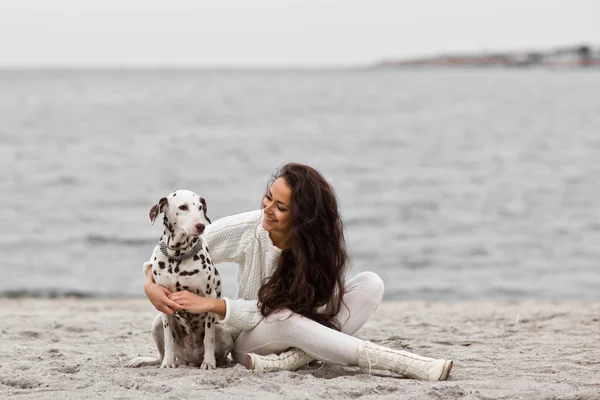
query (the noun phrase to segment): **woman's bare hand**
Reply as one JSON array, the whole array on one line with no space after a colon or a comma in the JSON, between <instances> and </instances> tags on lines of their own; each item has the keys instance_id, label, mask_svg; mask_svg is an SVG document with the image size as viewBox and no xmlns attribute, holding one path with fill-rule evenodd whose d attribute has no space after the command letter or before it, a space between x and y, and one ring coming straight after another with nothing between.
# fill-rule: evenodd
<instances>
[{"instance_id":1,"label":"woman's bare hand","mask_svg":"<svg viewBox=\"0 0 600 400\"><path fill-rule=\"evenodd\" d=\"M217 312L221 310L215 309L217 302L224 302L224 300L203 297L188 291L180 291L169 294L169 299L175 302L180 306L184 308L187 312L196 314L208 312ZM223 311L224 309L224 303L223 305Z\"/></svg>"},{"instance_id":2,"label":"woman's bare hand","mask_svg":"<svg viewBox=\"0 0 600 400\"><path fill-rule=\"evenodd\" d=\"M144 290L146 294L150 301L157 310L172 316L176 311L184 310L184 308L176 302L170 299L169 296L171 293L168 289L162 286L152 282L146 282L144 286Z\"/></svg>"}]
</instances>

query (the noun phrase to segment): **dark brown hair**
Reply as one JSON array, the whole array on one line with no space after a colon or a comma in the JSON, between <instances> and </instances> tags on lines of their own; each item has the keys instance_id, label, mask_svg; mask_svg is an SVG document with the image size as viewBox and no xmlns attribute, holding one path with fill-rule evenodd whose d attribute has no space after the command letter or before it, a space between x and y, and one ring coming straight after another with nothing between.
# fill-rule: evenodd
<instances>
[{"instance_id":1,"label":"dark brown hair","mask_svg":"<svg viewBox=\"0 0 600 400\"><path fill-rule=\"evenodd\" d=\"M291 189L291 248L282 251L278 265L272 276L264 281L259 291L259 305L262 315L266 316L281 309L287 309L316 321L328 327L340 330L340 323L334 318L341 309L344 284L344 277L348 260L343 225L338 209L337 200L333 189L318 171L305 165L291 163L283 166L271 177L268 187L278 178L282 177Z\"/></svg>"}]
</instances>

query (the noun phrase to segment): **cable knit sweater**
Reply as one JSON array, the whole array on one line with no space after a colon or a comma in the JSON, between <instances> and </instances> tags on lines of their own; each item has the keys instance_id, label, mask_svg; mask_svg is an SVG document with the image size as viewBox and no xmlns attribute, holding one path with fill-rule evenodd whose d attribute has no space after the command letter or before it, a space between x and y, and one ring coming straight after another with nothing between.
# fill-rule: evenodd
<instances>
[{"instance_id":1,"label":"cable knit sweater","mask_svg":"<svg viewBox=\"0 0 600 400\"><path fill-rule=\"evenodd\" d=\"M224 298L226 305L226 316L220 319L220 323L227 325L235 339L244 330L253 329L263 318L257 305L258 295L263 279L271 275L277 265L282 250L274 246L268 233L262 226L263 210L257 210L220 219L207 226L203 236L206 241L212 261L216 264L222 262L234 262L238 264L237 281L237 292L234 299ZM145 262L144 267L144 275L151 266L151 262Z\"/></svg>"}]
</instances>

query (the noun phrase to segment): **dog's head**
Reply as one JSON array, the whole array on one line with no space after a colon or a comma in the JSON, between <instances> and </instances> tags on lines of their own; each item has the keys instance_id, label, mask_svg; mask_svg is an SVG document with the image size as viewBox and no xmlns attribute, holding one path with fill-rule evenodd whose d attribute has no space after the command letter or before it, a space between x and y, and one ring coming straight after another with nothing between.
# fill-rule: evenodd
<instances>
[{"instance_id":1,"label":"dog's head","mask_svg":"<svg viewBox=\"0 0 600 400\"><path fill-rule=\"evenodd\" d=\"M210 224L211 222L207 215L207 208L205 199L190 191L186 190L178 190L159 200L150 210L149 217L153 225L159 213L164 213L167 220L175 229L180 229L186 234L192 236L199 236L204 232L205 226L202 219L202 215Z\"/></svg>"}]
</instances>

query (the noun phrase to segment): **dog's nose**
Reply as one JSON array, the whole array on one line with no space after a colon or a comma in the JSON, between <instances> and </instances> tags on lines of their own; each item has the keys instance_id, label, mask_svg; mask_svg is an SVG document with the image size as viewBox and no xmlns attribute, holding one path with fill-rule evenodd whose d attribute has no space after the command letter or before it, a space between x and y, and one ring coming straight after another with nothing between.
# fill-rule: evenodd
<instances>
[{"instance_id":1,"label":"dog's nose","mask_svg":"<svg viewBox=\"0 0 600 400\"><path fill-rule=\"evenodd\" d=\"M197 223L195 226L199 234L203 232L205 228L205 225L201 223Z\"/></svg>"}]
</instances>

